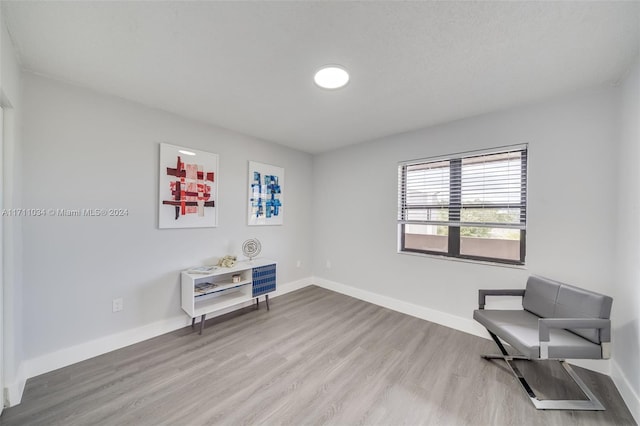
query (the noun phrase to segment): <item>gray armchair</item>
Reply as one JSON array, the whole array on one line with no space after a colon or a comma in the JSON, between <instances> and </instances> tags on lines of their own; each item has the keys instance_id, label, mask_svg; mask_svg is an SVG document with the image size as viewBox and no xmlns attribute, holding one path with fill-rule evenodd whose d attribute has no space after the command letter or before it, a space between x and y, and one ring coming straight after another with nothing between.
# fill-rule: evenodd
<instances>
[{"instance_id":1,"label":"gray armchair","mask_svg":"<svg viewBox=\"0 0 640 426\"><path fill-rule=\"evenodd\" d=\"M537 276L530 276L525 289L509 290L479 290L479 309L474 311L473 318L485 327L499 348L501 355L484 355L484 359L503 359L517 378L537 409L600 410L606 409L564 359L606 359L610 357L611 326L609 318L613 299L607 296ZM513 361L518 359L530 360L539 359L554 359L559 361L588 399L584 400L542 400L537 397ZM487 296L522 296L523 310L485 310ZM521 354L509 355L501 341L506 342Z\"/></svg>"}]
</instances>

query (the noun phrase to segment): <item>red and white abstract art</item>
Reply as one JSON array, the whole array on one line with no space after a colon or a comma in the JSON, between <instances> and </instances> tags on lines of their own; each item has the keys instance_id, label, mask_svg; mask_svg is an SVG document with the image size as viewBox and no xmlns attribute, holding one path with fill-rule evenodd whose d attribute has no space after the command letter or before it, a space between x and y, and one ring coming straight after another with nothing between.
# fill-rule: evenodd
<instances>
[{"instance_id":1,"label":"red and white abstract art","mask_svg":"<svg viewBox=\"0 0 640 426\"><path fill-rule=\"evenodd\" d=\"M217 187L218 155L189 148L162 143L160 147L159 206L159 228L182 228L213 227L217 226Z\"/></svg>"}]
</instances>

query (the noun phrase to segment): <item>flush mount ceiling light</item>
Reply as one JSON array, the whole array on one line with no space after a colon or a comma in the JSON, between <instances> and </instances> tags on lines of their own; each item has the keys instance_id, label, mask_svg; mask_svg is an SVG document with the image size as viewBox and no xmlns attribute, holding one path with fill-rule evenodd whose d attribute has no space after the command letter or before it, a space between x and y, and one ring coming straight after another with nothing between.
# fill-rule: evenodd
<instances>
[{"instance_id":1,"label":"flush mount ceiling light","mask_svg":"<svg viewBox=\"0 0 640 426\"><path fill-rule=\"evenodd\" d=\"M328 65L319 69L314 76L314 81L319 87L332 90L344 87L349 81L349 75L347 71L340 66L334 65Z\"/></svg>"}]
</instances>

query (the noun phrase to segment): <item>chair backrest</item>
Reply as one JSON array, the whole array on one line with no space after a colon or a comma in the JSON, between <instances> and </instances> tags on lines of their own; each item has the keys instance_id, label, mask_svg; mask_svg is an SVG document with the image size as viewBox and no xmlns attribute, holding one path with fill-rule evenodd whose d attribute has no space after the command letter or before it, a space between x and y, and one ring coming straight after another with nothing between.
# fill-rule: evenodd
<instances>
[{"instance_id":1,"label":"chair backrest","mask_svg":"<svg viewBox=\"0 0 640 426\"><path fill-rule=\"evenodd\" d=\"M530 276L527 281L525 292L522 303L524 309L540 317L549 318L554 316L556 302L561 283L545 278L537 276Z\"/></svg>"},{"instance_id":2,"label":"chair backrest","mask_svg":"<svg viewBox=\"0 0 640 426\"><path fill-rule=\"evenodd\" d=\"M608 296L538 276L532 276L528 279L523 302L523 308L541 317L552 318L594 318L609 319L612 305L612 298ZM596 343L600 344L600 337L599 330L593 329L569 329L574 333Z\"/></svg>"}]
</instances>

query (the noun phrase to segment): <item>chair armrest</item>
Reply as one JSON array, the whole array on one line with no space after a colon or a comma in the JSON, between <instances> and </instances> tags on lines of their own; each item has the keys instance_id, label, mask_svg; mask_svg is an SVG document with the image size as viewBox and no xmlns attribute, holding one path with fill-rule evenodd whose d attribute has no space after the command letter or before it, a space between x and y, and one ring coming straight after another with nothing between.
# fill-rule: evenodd
<instances>
[{"instance_id":1,"label":"chair armrest","mask_svg":"<svg viewBox=\"0 0 640 426\"><path fill-rule=\"evenodd\" d=\"M479 308L480 310L484 309L485 304L486 300L486 296L524 296L526 290L522 289L480 289L478 294L479 298Z\"/></svg>"},{"instance_id":2,"label":"chair armrest","mask_svg":"<svg viewBox=\"0 0 640 426\"><path fill-rule=\"evenodd\" d=\"M550 342L550 335L549 330L552 328L568 329L572 328L577 329L601 329L600 338L601 342L611 342L611 322L609 319L591 318L541 318L538 320L539 330L539 342Z\"/></svg>"}]
</instances>

